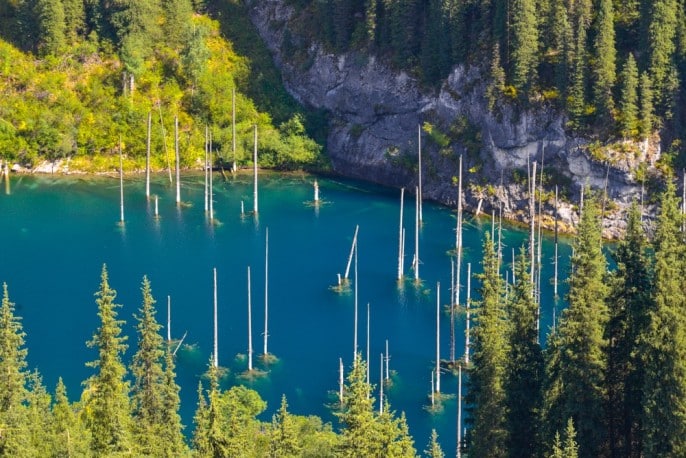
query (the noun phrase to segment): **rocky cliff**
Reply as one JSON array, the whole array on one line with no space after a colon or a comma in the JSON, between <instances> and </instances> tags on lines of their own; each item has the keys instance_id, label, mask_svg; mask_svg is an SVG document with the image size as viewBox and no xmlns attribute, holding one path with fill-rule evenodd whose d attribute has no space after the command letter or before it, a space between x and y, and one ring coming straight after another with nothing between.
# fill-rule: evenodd
<instances>
[{"instance_id":1,"label":"rocky cliff","mask_svg":"<svg viewBox=\"0 0 686 458\"><path fill-rule=\"evenodd\" d=\"M575 211L583 186L588 185L613 199L606 207L605 236L612 237L620 235L623 228L623 211L631 200L640 196L641 184L637 182L635 174L638 162L649 162L648 172L659 154L659 149L645 147L630 161L597 161L592 158L587 140L569 134L564 127L565 120L559 112L542 104L532 111L515 110L510 104L499 104L491 111L484 96L486 87L477 68L455 67L439 90L424 88L408 74L392 70L374 57L356 53L335 55L303 37L296 11L283 0L248 0L247 5L251 19L271 51L288 91L304 105L326 110L330 115L330 130L326 147L335 172L342 175L413 190L417 183L418 125L430 124L422 133L422 177L423 197L455 206L457 194L458 157L463 156L463 178L466 207L475 212L478 208L488 214L502 206L504 216L519 221L528 221L527 164L537 163L539 172L542 164L546 173L546 201L543 219L550 222L554 211L554 185L558 185L561 193L560 216L570 229L578 218Z\"/></svg>"}]
</instances>

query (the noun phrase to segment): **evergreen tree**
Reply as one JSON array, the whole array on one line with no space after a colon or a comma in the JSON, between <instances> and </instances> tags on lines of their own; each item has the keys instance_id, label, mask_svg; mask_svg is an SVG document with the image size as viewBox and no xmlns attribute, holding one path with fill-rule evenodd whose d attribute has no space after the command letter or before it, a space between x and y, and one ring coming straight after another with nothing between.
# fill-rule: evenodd
<instances>
[{"instance_id":1,"label":"evergreen tree","mask_svg":"<svg viewBox=\"0 0 686 458\"><path fill-rule=\"evenodd\" d=\"M469 454L475 456L502 457L507 456L507 430L506 403L504 385L506 358L506 327L503 292L503 282L498 269L498 260L490 233L486 232L483 247L483 273L478 276L481 283L479 290L481 300L477 306L475 314L475 326L473 334L473 367L469 375L469 387L467 402L471 409L471 415L473 424Z\"/></svg>"},{"instance_id":2,"label":"evergreen tree","mask_svg":"<svg viewBox=\"0 0 686 458\"><path fill-rule=\"evenodd\" d=\"M61 0L36 0L35 13L37 18L38 32L38 49L42 55L55 55L61 51L65 46L65 31L66 27L65 18L65 11Z\"/></svg>"},{"instance_id":3,"label":"evergreen tree","mask_svg":"<svg viewBox=\"0 0 686 458\"><path fill-rule=\"evenodd\" d=\"M651 78L652 87L656 94L656 101L661 102L666 95L664 92L666 87L668 77L674 64L674 55L676 48L677 12L678 4L677 0L654 0L649 10L648 40L648 56L649 62L648 67Z\"/></svg>"},{"instance_id":4,"label":"evergreen tree","mask_svg":"<svg viewBox=\"0 0 686 458\"><path fill-rule=\"evenodd\" d=\"M340 450L340 457L375 456L378 452L378 435L379 429L376 422L373 407L374 400L371 396L371 387L366 382L366 363L357 352L352 368L347 377L343 401L343 410L335 414L343 426Z\"/></svg>"},{"instance_id":5,"label":"evergreen tree","mask_svg":"<svg viewBox=\"0 0 686 458\"><path fill-rule=\"evenodd\" d=\"M165 366L162 390L162 397L163 403L162 407L160 439L161 447L160 452L160 456L171 458L186 455L188 450L183 434L183 427L179 413L180 405L180 399L179 394L180 388L176 382L174 356L169 346L165 352Z\"/></svg>"},{"instance_id":6,"label":"evergreen tree","mask_svg":"<svg viewBox=\"0 0 686 458\"><path fill-rule=\"evenodd\" d=\"M507 350L504 382L508 440L508 455L512 457L521 457L530 456L532 451L541 449L540 433L538 429L542 403L542 382L544 369L542 350L538 342L537 317L537 305L533 296L526 252L522 248L515 267L516 279L508 306L509 329L506 346Z\"/></svg>"},{"instance_id":7,"label":"evergreen tree","mask_svg":"<svg viewBox=\"0 0 686 458\"><path fill-rule=\"evenodd\" d=\"M367 45L371 48L375 47L377 36L377 16L378 0L366 0L365 5L365 41Z\"/></svg>"},{"instance_id":8,"label":"evergreen tree","mask_svg":"<svg viewBox=\"0 0 686 458\"><path fill-rule=\"evenodd\" d=\"M608 289L606 282L606 261L602 251L601 229L597 199L592 196L585 201L573 246L572 271L568 280L569 288L567 298L569 306L563 313L555 334L549 338L547 373L547 385L545 393L546 424L550 429L550 441L554 432L563 429L565 419L572 418L577 428L581 456L599 456L605 449L606 438L603 411L606 404L605 375L607 366L605 349L607 342L604 336L604 329L608 319L607 301Z\"/></svg>"},{"instance_id":9,"label":"evergreen tree","mask_svg":"<svg viewBox=\"0 0 686 458\"><path fill-rule=\"evenodd\" d=\"M287 410L288 406L285 395L283 394L280 408L272 418L270 441L270 458L283 458L300 456L302 448L299 442L297 427L295 420Z\"/></svg>"},{"instance_id":10,"label":"evergreen tree","mask_svg":"<svg viewBox=\"0 0 686 458\"><path fill-rule=\"evenodd\" d=\"M181 63L185 76L193 89L197 84L198 80L205 71L206 67L206 62L209 57L210 52L206 44L206 40L209 32L205 27L195 27L188 38L188 40L181 53Z\"/></svg>"},{"instance_id":11,"label":"evergreen tree","mask_svg":"<svg viewBox=\"0 0 686 458\"><path fill-rule=\"evenodd\" d=\"M431 84L437 83L446 74L449 67L449 40L446 40L447 27L444 23L442 0L429 0L426 22L421 42L421 58L420 60L423 78L427 82Z\"/></svg>"},{"instance_id":12,"label":"evergreen tree","mask_svg":"<svg viewBox=\"0 0 686 458\"><path fill-rule=\"evenodd\" d=\"M611 120L614 104L612 92L616 79L616 55L614 21L613 0L600 0L596 21L595 51L594 82L594 94L597 114L602 121L606 122Z\"/></svg>"},{"instance_id":13,"label":"evergreen tree","mask_svg":"<svg viewBox=\"0 0 686 458\"><path fill-rule=\"evenodd\" d=\"M152 294L149 280L144 276L142 282L142 304L135 318L137 322L138 348L132 360L131 370L134 380L132 391L132 410L134 421L136 443L141 453L148 455L159 455L160 441L160 433L163 426L164 395L163 391L164 383L164 373L162 365L164 343L162 337L159 333L161 327L156 319L155 301Z\"/></svg>"},{"instance_id":14,"label":"evergreen tree","mask_svg":"<svg viewBox=\"0 0 686 458\"><path fill-rule=\"evenodd\" d=\"M0 456L13 456L22 457L31 455L31 451L27 446L30 442L30 434L26 418L26 408L24 404L28 397L27 386L26 359L27 351L24 347L24 334L20 318L14 315L15 304L10 302L7 285L3 283L3 293L2 304L0 308L0 423L2 430L0 437Z\"/></svg>"},{"instance_id":15,"label":"evergreen tree","mask_svg":"<svg viewBox=\"0 0 686 458\"><path fill-rule=\"evenodd\" d=\"M555 438L551 458L578 458L578 446L575 439L576 435L572 419L570 418L567 423L565 431L565 439L563 442L560 436L559 431L555 433Z\"/></svg>"},{"instance_id":16,"label":"evergreen tree","mask_svg":"<svg viewBox=\"0 0 686 458\"><path fill-rule=\"evenodd\" d=\"M85 35L86 19L84 0L62 0L63 9L64 11L65 31L65 35L68 43L72 44L76 42L78 38Z\"/></svg>"},{"instance_id":17,"label":"evergreen tree","mask_svg":"<svg viewBox=\"0 0 686 458\"><path fill-rule=\"evenodd\" d=\"M427 448L424 452L430 458L444 458L445 456L438 441L438 435L435 429L432 429L432 433L431 436L430 441Z\"/></svg>"},{"instance_id":18,"label":"evergreen tree","mask_svg":"<svg viewBox=\"0 0 686 458\"><path fill-rule=\"evenodd\" d=\"M644 371L641 359L640 336L648 324L648 315L652 302L652 282L646 240L641 221L641 211L635 201L629 211L627 230L624 238L619 244L613 255L617 268L613 274L611 284L611 291L608 301L610 316L605 333L608 344L606 380L608 395L608 424L611 452L614 456L640 456L642 404Z\"/></svg>"},{"instance_id":19,"label":"evergreen tree","mask_svg":"<svg viewBox=\"0 0 686 458\"><path fill-rule=\"evenodd\" d=\"M51 411L51 397L42 382L42 378L36 370L28 375L28 391L26 419L30 429L30 443L24 444L24 451L30 451L36 456L45 457L50 456L52 449L52 442L51 427L54 422Z\"/></svg>"},{"instance_id":20,"label":"evergreen tree","mask_svg":"<svg viewBox=\"0 0 686 458\"><path fill-rule=\"evenodd\" d=\"M109 18L110 26L114 33L122 61L127 71L136 76L141 73L144 63L149 57L153 48L148 44L158 42L161 38L161 28L159 24L162 13L158 0L113 0L109 10Z\"/></svg>"},{"instance_id":21,"label":"evergreen tree","mask_svg":"<svg viewBox=\"0 0 686 458\"><path fill-rule=\"evenodd\" d=\"M416 54L414 47L417 41L417 20L418 14L416 0L395 0L386 2L389 16L389 26L391 45L394 52L394 60L397 65L402 66L411 65Z\"/></svg>"},{"instance_id":22,"label":"evergreen tree","mask_svg":"<svg viewBox=\"0 0 686 458\"><path fill-rule=\"evenodd\" d=\"M552 58L552 62L554 66L554 82L563 96L567 94L571 70L574 64L572 58L574 54L574 44L573 31L569 20L566 6L564 2L552 1L550 10L551 18L549 45L550 50L547 54Z\"/></svg>"},{"instance_id":23,"label":"evergreen tree","mask_svg":"<svg viewBox=\"0 0 686 458\"><path fill-rule=\"evenodd\" d=\"M241 386L235 386L223 393L219 387L219 369L210 363L208 374L210 386L207 393L209 401L205 400L200 386L198 407L195 417L196 428L194 434L193 441L196 453L201 457L232 456L243 456L246 450L256 450L256 444L255 438L261 435L259 424L255 417L265 409L266 405L256 392ZM269 450L264 450L266 455Z\"/></svg>"},{"instance_id":24,"label":"evergreen tree","mask_svg":"<svg viewBox=\"0 0 686 458\"><path fill-rule=\"evenodd\" d=\"M586 30L581 21L579 21L574 52L572 72L569 92L567 100L567 108L572 125L577 128L581 126L585 113L586 57Z\"/></svg>"},{"instance_id":25,"label":"evergreen tree","mask_svg":"<svg viewBox=\"0 0 686 458\"><path fill-rule=\"evenodd\" d=\"M91 451L96 456L101 456L122 453L131 453L133 445L131 435L132 429L129 400L129 384L125 379L127 370L121 359L127 348L126 337L122 335L122 326L125 322L117 319L117 309L121 306L114 303L116 292L109 286L107 268L103 265L99 292L95 293L101 325L87 345L92 348L97 348L100 357L86 366L95 368L97 372L85 382L84 401L85 422L92 436Z\"/></svg>"},{"instance_id":26,"label":"evergreen tree","mask_svg":"<svg viewBox=\"0 0 686 458\"><path fill-rule=\"evenodd\" d=\"M514 0L512 6L513 11L512 34L512 50L511 54L512 64L512 84L520 91L528 92L534 83L537 72L538 62L538 46L539 42L536 12L536 2L533 0Z\"/></svg>"},{"instance_id":27,"label":"evergreen tree","mask_svg":"<svg viewBox=\"0 0 686 458\"><path fill-rule=\"evenodd\" d=\"M638 71L636 62L633 54L629 54L622 71L621 79L622 83L620 101L620 107L619 126L621 134L626 138L634 138L638 133Z\"/></svg>"},{"instance_id":28,"label":"evergreen tree","mask_svg":"<svg viewBox=\"0 0 686 458\"><path fill-rule=\"evenodd\" d=\"M77 457L88 456L89 452L89 445L90 437L88 432L77 416L75 410L70 404L67 395L66 387L60 377L55 392L55 403L52 409L52 415L53 421L51 427L53 439L52 445L51 456L58 457Z\"/></svg>"},{"instance_id":29,"label":"evergreen tree","mask_svg":"<svg viewBox=\"0 0 686 458\"><path fill-rule=\"evenodd\" d=\"M178 49L181 45L185 43L190 32L191 21L193 12L193 7L190 0L168 0L163 2L164 22L162 29L164 33L165 41L173 48Z\"/></svg>"},{"instance_id":30,"label":"evergreen tree","mask_svg":"<svg viewBox=\"0 0 686 458\"><path fill-rule=\"evenodd\" d=\"M489 111L493 112L496 106L496 102L505 89L505 73L501 65L500 52L500 48L498 42L494 46L490 70L491 69L490 80L486 89L486 95Z\"/></svg>"},{"instance_id":31,"label":"evergreen tree","mask_svg":"<svg viewBox=\"0 0 686 458\"><path fill-rule=\"evenodd\" d=\"M647 73L642 73L640 80L640 94L641 100L639 130L640 135L642 139L647 139L653 132L653 95L651 79Z\"/></svg>"},{"instance_id":32,"label":"evergreen tree","mask_svg":"<svg viewBox=\"0 0 686 458\"><path fill-rule=\"evenodd\" d=\"M377 456L389 456L400 458L416 458L416 453L412 437L411 437L404 412L402 412L398 418L395 411L391 410L389 403L385 399L383 413L376 418L380 433L378 437L380 447L380 451Z\"/></svg>"},{"instance_id":33,"label":"evergreen tree","mask_svg":"<svg viewBox=\"0 0 686 458\"><path fill-rule=\"evenodd\" d=\"M198 395L198 402L194 416L194 420L195 428L193 434L192 441L193 449L198 456L213 456L211 448L212 448L210 437L210 426L209 407L204 394L202 382L199 382L197 391ZM210 361L210 368L212 364Z\"/></svg>"},{"instance_id":34,"label":"evergreen tree","mask_svg":"<svg viewBox=\"0 0 686 458\"><path fill-rule=\"evenodd\" d=\"M686 275L686 250L681 226L683 217L680 212L674 183L668 181L667 188L661 197L654 244L655 258L654 293L655 303L649 314L649 325L643 337L644 347L642 352L645 378L643 427L645 456L686 456L686 369L686 295L683 282Z\"/></svg>"},{"instance_id":35,"label":"evergreen tree","mask_svg":"<svg viewBox=\"0 0 686 458\"><path fill-rule=\"evenodd\" d=\"M208 400L206 400L203 390L202 383L199 383L198 392L198 396L199 400L194 419L195 427L193 438L193 442L194 448L199 457L227 456L226 451L226 441L222 436L219 424L220 420L219 415L219 400L220 396L219 381L219 369L213 365L212 359L210 358L207 375L209 381Z\"/></svg>"}]
</instances>

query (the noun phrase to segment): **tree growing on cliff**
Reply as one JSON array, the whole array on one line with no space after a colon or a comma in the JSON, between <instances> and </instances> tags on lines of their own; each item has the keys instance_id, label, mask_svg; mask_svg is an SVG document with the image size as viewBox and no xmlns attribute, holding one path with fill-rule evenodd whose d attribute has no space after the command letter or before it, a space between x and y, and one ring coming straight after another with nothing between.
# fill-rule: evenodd
<instances>
[{"instance_id":1,"label":"tree growing on cliff","mask_svg":"<svg viewBox=\"0 0 686 458\"><path fill-rule=\"evenodd\" d=\"M613 0L600 0L596 20L595 53L594 80L594 99L598 118L602 123L612 121L614 108L613 93L612 93L616 79L616 56Z\"/></svg>"},{"instance_id":2,"label":"tree growing on cliff","mask_svg":"<svg viewBox=\"0 0 686 458\"><path fill-rule=\"evenodd\" d=\"M638 111L638 82L639 78L637 65L633 54L629 54L622 71L621 76L620 110L619 119L619 129L622 136L626 138L633 138L637 136L639 130Z\"/></svg>"},{"instance_id":3,"label":"tree growing on cliff","mask_svg":"<svg viewBox=\"0 0 686 458\"><path fill-rule=\"evenodd\" d=\"M538 38L538 27L536 15L536 2L533 0L514 0L512 4L512 49L511 53L512 71L512 84L517 90L525 93L535 84L537 77L539 36Z\"/></svg>"}]
</instances>

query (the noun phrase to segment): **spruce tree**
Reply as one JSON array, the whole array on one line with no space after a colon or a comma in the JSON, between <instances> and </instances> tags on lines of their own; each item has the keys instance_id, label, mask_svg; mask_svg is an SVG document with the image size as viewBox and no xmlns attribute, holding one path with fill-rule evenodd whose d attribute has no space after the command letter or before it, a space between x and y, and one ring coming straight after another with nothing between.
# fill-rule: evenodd
<instances>
[{"instance_id":1,"label":"spruce tree","mask_svg":"<svg viewBox=\"0 0 686 458\"><path fill-rule=\"evenodd\" d=\"M28 398L27 385L26 358L27 352L24 339L25 335L19 318L14 313L15 307L14 303L10 302L7 285L3 283L3 293L2 304L0 308L0 425L2 425L2 434L0 434L0 456L30 456L31 452L26 445L30 443L30 433L26 419L26 408L24 404Z\"/></svg>"},{"instance_id":2,"label":"spruce tree","mask_svg":"<svg viewBox=\"0 0 686 458\"><path fill-rule=\"evenodd\" d=\"M651 79L648 74L644 72L640 78L640 102L641 100L640 114L639 131L641 139L647 139L652 135L653 129L653 95Z\"/></svg>"},{"instance_id":3,"label":"spruce tree","mask_svg":"<svg viewBox=\"0 0 686 458\"><path fill-rule=\"evenodd\" d=\"M183 427L179 413L180 405L180 399L179 394L180 388L176 382L176 378L174 358L171 348L167 347L165 354L165 366L162 390L162 407L160 437L161 443L160 456L171 458L186 455L188 450L183 433Z\"/></svg>"},{"instance_id":4,"label":"spruce tree","mask_svg":"<svg viewBox=\"0 0 686 458\"><path fill-rule=\"evenodd\" d=\"M192 439L193 451L199 456L212 456L210 436L209 434L210 430L209 408L203 390L202 380L198 384L197 395L198 393L198 401L194 417L194 424L195 426Z\"/></svg>"},{"instance_id":5,"label":"spruce tree","mask_svg":"<svg viewBox=\"0 0 686 458\"><path fill-rule=\"evenodd\" d=\"M163 3L164 23L162 28L166 43L174 49L179 49L185 42L191 30L191 22L193 11L193 7L190 0L169 0Z\"/></svg>"},{"instance_id":6,"label":"spruce tree","mask_svg":"<svg viewBox=\"0 0 686 458\"><path fill-rule=\"evenodd\" d=\"M74 409L68 400L66 387L60 377L55 392L55 402L52 409L52 415L53 421L51 425L52 435L52 456L59 457L79 457L88 456L89 450L90 437L88 431L78 417Z\"/></svg>"},{"instance_id":7,"label":"spruce tree","mask_svg":"<svg viewBox=\"0 0 686 458\"><path fill-rule=\"evenodd\" d=\"M378 439L379 429L375 417L373 407L374 399L371 395L371 387L366 382L366 363L357 352L352 368L347 377L345 385L342 411L335 413L342 426L342 438L339 452L341 457L374 456L378 451Z\"/></svg>"},{"instance_id":8,"label":"spruce tree","mask_svg":"<svg viewBox=\"0 0 686 458\"><path fill-rule=\"evenodd\" d=\"M594 82L594 95L596 107L596 111L601 121L607 122L612 120L612 116L614 104L612 91L616 80L616 55L614 21L613 0L600 0L596 21L595 51Z\"/></svg>"},{"instance_id":9,"label":"spruce tree","mask_svg":"<svg viewBox=\"0 0 686 458\"><path fill-rule=\"evenodd\" d=\"M34 371L28 375L28 391L26 419L30 430L30 443L24 444L24 451L30 451L36 456L44 457L49 456L52 452L52 442L51 427L54 422L51 411L51 405L52 399L42 382L42 378L38 372Z\"/></svg>"},{"instance_id":10,"label":"spruce tree","mask_svg":"<svg viewBox=\"0 0 686 458\"><path fill-rule=\"evenodd\" d=\"M207 391L207 400L203 391L202 383L199 383L198 392L198 406L196 410L194 419L195 427L193 438L194 449L198 456L204 457L227 456L227 445L226 440L223 436L220 423L220 400L221 392L219 386L219 369L212 362L210 358L207 374L206 374L209 381L209 388Z\"/></svg>"},{"instance_id":11,"label":"spruce tree","mask_svg":"<svg viewBox=\"0 0 686 458\"><path fill-rule=\"evenodd\" d=\"M649 314L649 324L643 336L642 360L645 373L643 427L645 456L686 456L686 374L686 294L684 290L684 279L686 275L686 250L681 226L683 217L680 212L675 185L669 180L666 191L661 195L654 245L655 256L654 297L655 303Z\"/></svg>"},{"instance_id":12,"label":"spruce tree","mask_svg":"<svg viewBox=\"0 0 686 458\"><path fill-rule=\"evenodd\" d=\"M486 89L486 98L489 111L493 112L496 107L496 102L502 94L505 88L505 73L503 68L502 68L500 56L500 48L498 42L494 46L491 62L490 71L490 81Z\"/></svg>"},{"instance_id":13,"label":"spruce tree","mask_svg":"<svg viewBox=\"0 0 686 458\"><path fill-rule=\"evenodd\" d=\"M134 380L132 391L132 411L134 420L136 443L140 452L147 455L159 455L159 448L163 444L159 441L161 430L163 426L164 396L163 390L164 384L164 371L162 365L164 342L162 337L159 333L161 326L156 319L155 301L152 294L149 280L144 276L142 282L142 304L135 318L137 322L138 348L132 360L131 370Z\"/></svg>"},{"instance_id":14,"label":"spruce tree","mask_svg":"<svg viewBox=\"0 0 686 458\"><path fill-rule=\"evenodd\" d=\"M635 138L638 133L638 127L639 123L638 118L638 68L633 54L629 54L622 71L621 77L622 87L621 85L620 104L619 127L621 135L626 138Z\"/></svg>"},{"instance_id":15,"label":"spruce tree","mask_svg":"<svg viewBox=\"0 0 686 458\"><path fill-rule=\"evenodd\" d=\"M641 220L641 210L635 201L628 214L628 223L625 237L618 245L613 255L617 268L614 272L610 283L611 291L608 300L610 316L605 333L608 344L607 351L607 360L606 383L608 394L608 429L610 440L610 450L613 456L640 456L642 410L644 369L641 359L640 336L648 326L648 313L652 306L652 281L647 242Z\"/></svg>"},{"instance_id":16,"label":"spruce tree","mask_svg":"<svg viewBox=\"0 0 686 458\"><path fill-rule=\"evenodd\" d=\"M648 68L651 78L652 87L655 92L658 105L666 95L664 91L666 87L668 77L674 64L674 54L676 50L677 11L678 7L678 0L654 0L649 10L648 40Z\"/></svg>"},{"instance_id":17,"label":"spruce tree","mask_svg":"<svg viewBox=\"0 0 686 458\"><path fill-rule=\"evenodd\" d=\"M548 38L550 51L548 55L552 58L552 62L554 66L554 82L563 97L567 95L571 70L574 63L572 59L573 55L574 45L573 31L569 20L567 8L564 2L553 1L550 10L551 17L550 34Z\"/></svg>"},{"instance_id":18,"label":"spruce tree","mask_svg":"<svg viewBox=\"0 0 686 458\"><path fill-rule=\"evenodd\" d=\"M578 128L583 124L583 119L585 115L585 102L586 69L587 65L586 60L586 27L579 21L574 49L571 79L569 91L567 99L567 108L572 126Z\"/></svg>"},{"instance_id":19,"label":"spruce tree","mask_svg":"<svg viewBox=\"0 0 686 458\"><path fill-rule=\"evenodd\" d=\"M64 48L66 39L65 31L66 27L65 18L65 12L61 0L37 0L35 5L38 29L38 49L42 55L56 55Z\"/></svg>"},{"instance_id":20,"label":"spruce tree","mask_svg":"<svg viewBox=\"0 0 686 458\"><path fill-rule=\"evenodd\" d=\"M467 402L471 410L472 427L469 454L475 456L502 457L507 456L507 425L505 392L506 340L507 331L506 327L502 279L498 270L498 260L490 233L486 232L483 244L483 273L478 276L480 283L479 291L481 298L475 312L475 325L473 335L473 366L469 374L469 386Z\"/></svg>"},{"instance_id":21,"label":"spruce tree","mask_svg":"<svg viewBox=\"0 0 686 458\"><path fill-rule=\"evenodd\" d=\"M293 417L288 411L287 397L283 394L280 408L272 418L270 437L270 458L293 457L300 456L302 449L298 436L297 426Z\"/></svg>"},{"instance_id":22,"label":"spruce tree","mask_svg":"<svg viewBox=\"0 0 686 458\"><path fill-rule=\"evenodd\" d=\"M432 433L431 436L430 441L427 448L424 452L429 458L444 458L445 456L438 441L438 435L435 429L432 429Z\"/></svg>"},{"instance_id":23,"label":"spruce tree","mask_svg":"<svg viewBox=\"0 0 686 458\"><path fill-rule=\"evenodd\" d=\"M103 264L99 291L95 295L101 324L87 345L98 350L98 359L86 364L97 370L85 383L85 389L83 394L85 422L91 434L91 452L96 456L115 455L119 453L131 453L133 446L131 433L132 429L129 396L130 387L126 377L126 368L122 361L122 357L127 348L126 337L122 335L122 326L125 322L117 319L117 309L122 306L114 303L116 292L109 285L107 269Z\"/></svg>"},{"instance_id":24,"label":"spruce tree","mask_svg":"<svg viewBox=\"0 0 686 458\"><path fill-rule=\"evenodd\" d=\"M526 251L522 248L515 266L516 282L513 287L508 305L508 314L509 326L506 345L507 351L504 382L508 440L508 456L519 457L529 456L535 450L540 450L541 444L539 425L542 404L543 356L541 347L538 342L537 315L537 305L533 296Z\"/></svg>"},{"instance_id":25,"label":"spruce tree","mask_svg":"<svg viewBox=\"0 0 686 458\"><path fill-rule=\"evenodd\" d=\"M440 81L445 75L449 68L449 40L446 40L447 27L444 23L443 4L442 0L429 0L426 16L427 26L423 32L421 41L420 64L424 81L430 84L434 84Z\"/></svg>"},{"instance_id":26,"label":"spruce tree","mask_svg":"<svg viewBox=\"0 0 686 458\"><path fill-rule=\"evenodd\" d=\"M526 94L535 82L538 64L538 46L539 42L536 12L536 2L533 0L514 0L512 4L512 50L511 54L512 68L512 83L514 87Z\"/></svg>"},{"instance_id":27,"label":"spruce tree","mask_svg":"<svg viewBox=\"0 0 686 458\"><path fill-rule=\"evenodd\" d=\"M74 44L78 38L84 36L86 29L86 16L84 0L62 0L65 24L65 34L68 44Z\"/></svg>"},{"instance_id":28,"label":"spruce tree","mask_svg":"<svg viewBox=\"0 0 686 458\"><path fill-rule=\"evenodd\" d=\"M578 446L576 442L576 434L571 417L567 422L567 425L565 429L565 438L563 441L558 430L556 433L550 458L578 458Z\"/></svg>"},{"instance_id":29,"label":"spruce tree","mask_svg":"<svg viewBox=\"0 0 686 458\"><path fill-rule=\"evenodd\" d=\"M604 336L604 329L608 319L607 301L608 289L606 282L606 262L602 249L601 229L597 199L592 196L585 200L582 214L573 246L572 270L568 280L569 288L567 299L569 305L562 315L556 332L549 339L545 401L546 416L545 423L549 430L549 438L551 442L554 432L562 429L566 419L572 418L577 428L581 456L600 456L605 449L606 445L605 423L603 414L606 400L605 378L606 370L606 340Z\"/></svg>"}]
</instances>

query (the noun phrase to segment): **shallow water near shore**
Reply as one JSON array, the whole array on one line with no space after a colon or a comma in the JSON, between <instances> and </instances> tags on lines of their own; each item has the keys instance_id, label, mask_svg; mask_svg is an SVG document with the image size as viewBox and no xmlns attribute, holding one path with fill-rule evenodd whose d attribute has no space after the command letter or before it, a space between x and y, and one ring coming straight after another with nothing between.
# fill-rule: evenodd
<instances>
[{"instance_id":1,"label":"shallow water near shore","mask_svg":"<svg viewBox=\"0 0 686 458\"><path fill-rule=\"evenodd\" d=\"M436 350L436 282L440 282L440 304L450 304L451 252L455 243L455 215L453 210L425 201L420 239L420 286L415 285L410 266L414 252L414 196L406 194L404 221L406 229L405 282L397 284L399 191L351 181L318 179L322 203L313 205L313 177L271 174L260 179L259 218L241 212L241 200L247 213L252 210L252 177L240 176L225 181L216 173L214 183L215 224L211 224L204 209L203 175L182 176L182 205L175 204L175 189L164 174L154 177L150 193L159 196L159 218L154 217L154 200L146 201L144 176L124 178L125 224L119 224L119 179L100 177L12 176L11 195L0 194L0 282L6 282L26 332L29 368L38 369L51 393L61 375L73 400L80 396L81 384L93 371L84 364L96 358L96 351L85 346L99 325L94 295L103 263L107 264L111 286L118 291L119 318L126 320L125 332L130 336L127 359L135 352L134 314L141 304L140 284L144 274L150 279L163 335L167 335L167 295L171 297L171 338L187 337L177 355L177 380L182 389L182 415L188 436L192 432L198 382L206 369L213 348L212 271L216 266L218 279L219 365L228 368L224 388L239 382L256 389L269 405L260 418L268 421L285 393L292 413L317 415L339 427L329 405L337 399L339 357L348 370L353 356L354 294L334 292L338 273L344 274L355 228L359 224L358 292L359 304L358 350L365 356L367 304L370 310L370 378L377 401L381 354L388 339L393 384L385 392L394 411L405 411L417 451L423 452L434 427L447 457L454 453L456 437L456 398L445 400L441 413L427 412ZM491 230L490 220L465 218L461 300L465 299L467 262L479 273L483 232ZM542 308L541 333L543 340L554 315L552 238L543 240ZM247 266L252 276L252 329L256 368L269 370L265 376L248 380L239 376L247 367ZM267 368L257 358L263 351L265 279L265 234L269 231L269 349L279 360ZM513 251L528 241L528 233L512 226L503 227L504 261L509 267ZM441 315L441 358L449 358L450 332L449 314ZM456 355L464 355L464 316L456 319ZM560 245L560 278L566 278L571 250L567 243ZM457 378L446 372L441 379L441 392L456 394Z\"/></svg>"}]
</instances>

